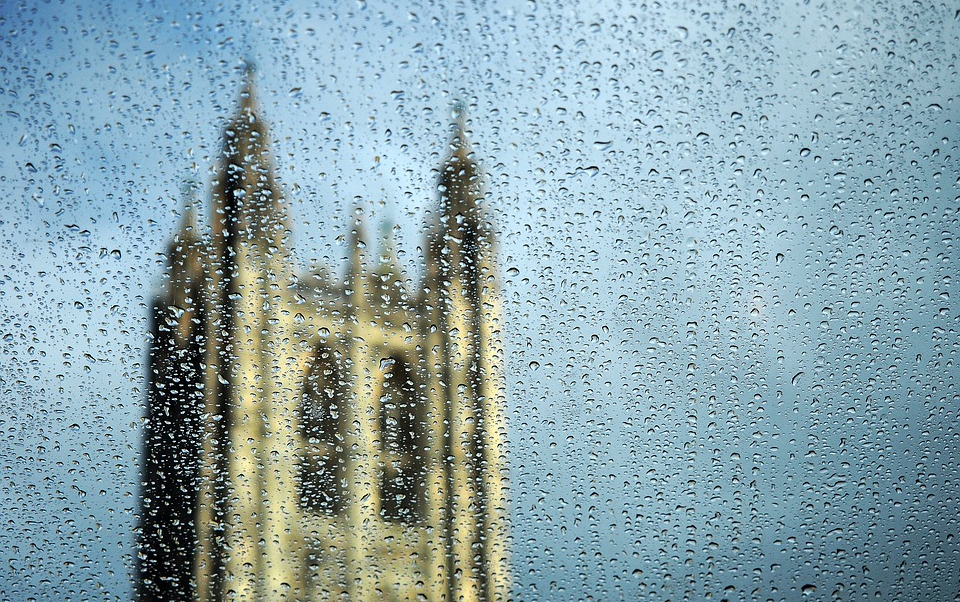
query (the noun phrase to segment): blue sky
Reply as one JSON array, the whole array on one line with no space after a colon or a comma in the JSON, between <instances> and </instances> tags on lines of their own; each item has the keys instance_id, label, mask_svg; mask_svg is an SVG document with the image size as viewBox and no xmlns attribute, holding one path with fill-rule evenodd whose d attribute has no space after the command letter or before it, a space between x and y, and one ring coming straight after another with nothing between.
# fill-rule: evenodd
<instances>
[{"instance_id":1,"label":"blue sky","mask_svg":"<svg viewBox=\"0 0 960 602\"><path fill-rule=\"evenodd\" d=\"M236 105L242 59L256 59L262 113L270 124L278 171L294 217L294 244L302 266L315 259L340 266L349 213L359 204L371 219L395 222L403 260L414 276L453 101L466 101L475 149L487 173L488 202L499 236L505 301L515 593L522 600L798 599L802 589L816 598L945 598L959 589L956 537L958 434L956 248L958 201L957 53L960 21L946 5L801 3L771 6L722 3L444 3L411 6L367 3L226 3L198 9L192 2L94 7L79 3L0 3L1 191L0 246L0 350L2 501L0 600L130 599L148 304L160 284L166 243L179 220L187 180L208 186L223 122Z\"/></svg>"}]
</instances>

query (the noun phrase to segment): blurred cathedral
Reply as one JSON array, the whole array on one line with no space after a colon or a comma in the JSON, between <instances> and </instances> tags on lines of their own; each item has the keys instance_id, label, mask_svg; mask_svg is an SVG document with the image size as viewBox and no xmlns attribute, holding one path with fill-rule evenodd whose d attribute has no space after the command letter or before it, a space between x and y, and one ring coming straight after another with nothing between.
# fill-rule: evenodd
<instances>
[{"instance_id":1,"label":"blurred cathedral","mask_svg":"<svg viewBox=\"0 0 960 602\"><path fill-rule=\"evenodd\" d=\"M289 223L280 189L275 181L267 129L259 114L249 71L238 109L223 131L222 150L213 183L210 226L201 230L190 210L170 246L166 286L154 304L139 549L139 599L143 601L351 600L490 601L510 598L503 463L504 427L500 302L491 231L480 205L480 173L466 141L462 118L455 125L439 178L439 211L426 236L424 280L411 291L388 236L372 245L359 219L352 224L349 262L343 278L297 274L288 246Z\"/></svg>"}]
</instances>

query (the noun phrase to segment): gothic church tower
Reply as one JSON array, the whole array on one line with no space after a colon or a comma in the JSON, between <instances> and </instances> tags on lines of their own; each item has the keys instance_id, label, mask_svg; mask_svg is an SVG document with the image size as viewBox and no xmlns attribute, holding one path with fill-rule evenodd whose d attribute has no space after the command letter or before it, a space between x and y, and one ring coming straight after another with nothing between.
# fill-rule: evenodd
<instances>
[{"instance_id":1,"label":"gothic church tower","mask_svg":"<svg viewBox=\"0 0 960 602\"><path fill-rule=\"evenodd\" d=\"M359 219L351 230L352 251L343 279L295 275L288 247L289 223L274 175L267 130L256 105L251 73L247 74L238 111L224 129L222 151L214 180L209 230L201 231L191 209L170 246L166 288L154 304L140 538L140 600L147 601L377 600L490 601L510 598L503 463L504 425L500 301L492 234L480 203L481 179L459 116L441 172L439 216L428 234L425 277L417 293L408 290L391 241L384 237L374 258L366 252L374 248Z\"/></svg>"}]
</instances>

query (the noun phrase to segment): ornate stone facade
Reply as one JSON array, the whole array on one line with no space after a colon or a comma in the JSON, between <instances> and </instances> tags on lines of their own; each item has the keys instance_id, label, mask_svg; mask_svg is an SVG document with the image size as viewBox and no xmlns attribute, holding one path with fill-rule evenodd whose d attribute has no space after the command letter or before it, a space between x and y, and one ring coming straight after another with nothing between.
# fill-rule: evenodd
<instances>
[{"instance_id":1,"label":"ornate stone facade","mask_svg":"<svg viewBox=\"0 0 960 602\"><path fill-rule=\"evenodd\" d=\"M409 291L390 244L382 241L375 259L359 219L351 232L352 251L344 279L296 275L288 250L288 224L281 192L275 182L267 130L259 115L249 74L237 113L224 129L222 153L213 184L211 226L201 232L190 213L170 246L166 288L154 304L140 540L140 599L145 601L200 600L372 600L478 601L510 598L503 466L504 424L500 302L492 235L480 206L480 174L459 124L441 169L439 216L427 234L424 279L417 291Z\"/></svg>"}]
</instances>

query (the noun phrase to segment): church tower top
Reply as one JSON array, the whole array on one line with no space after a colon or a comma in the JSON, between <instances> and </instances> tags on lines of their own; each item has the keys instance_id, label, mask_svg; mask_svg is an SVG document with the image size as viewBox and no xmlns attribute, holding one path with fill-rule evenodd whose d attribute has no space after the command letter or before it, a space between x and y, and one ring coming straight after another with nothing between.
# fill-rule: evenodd
<instances>
[{"instance_id":1,"label":"church tower top","mask_svg":"<svg viewBox=\"0 0 960 602\"><path fill-rule=\"evenodd\" d=\"M269 148L267 124L260 118L255 85L255 69L249 60L245 67L238 108L224 129L220 163L214 187L214 234L227 239L263 240L279 248L287 232L286 213L282 197L275 181L273 163Z\"/></svg>"},{"instance_id":2,"label":"church tower top","mask_svg":"<svg viewBox=\"0 0 960 602\"><path fill-rule=\"evenodd\" d=\"M480 171L477 165L467 137L466 120L466 106L458 101L453 108L453 134L448 145L449 153L442 165L439 181L441 219L445 221L452 219L459 220L468 219L472 222L477 221L478 202L481 192Z\"/></svg>"}]
</instances>

